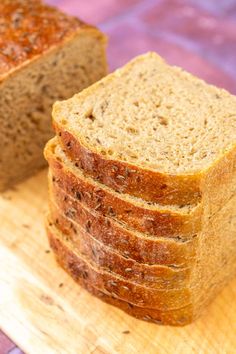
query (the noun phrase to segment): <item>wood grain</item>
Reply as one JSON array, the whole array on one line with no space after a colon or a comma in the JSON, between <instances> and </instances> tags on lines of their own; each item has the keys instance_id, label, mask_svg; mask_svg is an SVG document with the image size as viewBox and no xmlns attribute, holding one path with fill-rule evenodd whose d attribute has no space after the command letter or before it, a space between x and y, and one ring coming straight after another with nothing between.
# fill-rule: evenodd
<instances>
[{"instance_id":1,"label":"wood grain","mask_svg":"<svg viewBox=\"0 0 236 354\"><path fill-rule=\"evenodd\" d=\"M194 353L201 354L211 353L236 353L236 280L230 283L207 310L204 316L194 324L181 328L165 327L147 323L135 319L93 297L73 282L66 273L57 266L53 256L49 249L44 229L44 218L47 208L47 193L46 170L14 189L0 196L0 259L1 263L0 280L0 327L27 353L41 354L110 353L139 353L157 354L182 353L187 354Z\"/></svg>"}]
</instances>

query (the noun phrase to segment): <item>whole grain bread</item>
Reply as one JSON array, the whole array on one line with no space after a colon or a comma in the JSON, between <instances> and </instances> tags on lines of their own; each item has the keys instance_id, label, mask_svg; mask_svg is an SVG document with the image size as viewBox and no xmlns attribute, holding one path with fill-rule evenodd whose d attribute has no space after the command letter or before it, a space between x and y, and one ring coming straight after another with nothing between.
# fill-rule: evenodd
<instances>
[{"instance_id":1,"label":"whole grain bread","mask_svg":"<svg viewBox=\"0 0 236 354\"><path fill-rule=\"evenodd\" d=\"M0 190L3 190L30 175L36 170L45 165L45 161L42 152L45 144L52 135L51 122L51 108L54 101L67 98L103 77L107 73L107 68L105 56L106 38L99 30L44 4L40 1L28 0L1 0L0 5L0 121L1 128L0 137Z\"/></svg>"},{"instance_id":2,"label":"whole grain bread","mask_svg":"<svg viewBox=\"0 0 236 354\"><path fill-rule=\"evenodd\" d=\"M180 297L183 296L184 306L189 304L193 305L194 313L198 314L202 312L207 304L211 302L217 294L236 272L236 240L234 236L236 228L235 218L236 212L236 177L234 159L229 159L222 180L221 189L217 188L218 192L212 188L212 194L205 194L200 203L201 215L199 219L201 223L195 237L195 257L193 260L189 280L189 285L186 289L188 294L176 294L177 298L167 298L167 303L164 303L164 298L156 297L157 294L143 293L143 289L148 287L135 284L127 279L125 285L119 280L125 281L125 277L121 277L113 273L112 278L103 277L104 271L102 267L96 270L96 266L93 263L90 283L101 290L112 292L122 300L132 303L132 299L135 305L149 307L163 306L167 309L173 308L176 300L179 306ZM81 203L87 208L95 208L91 191L90 186L99 184L99 189L111 194L118 194L115 200L107 204L115 208L118 202L132 197L127 197L116 192L84 175L77 166L74 167L72 162L61 154L54 153L61 149L55 139L46 147L46 155L49 159L51 168L53 184L54 190L63 189L64 197L69 198L70 209L74 211L70 216L76 222L78 222L78 209ZM113 218L117 222L119 218L123 219L121 207L120 213L110 215L109 218ZM123 293L116 289L117 284L125 286L128 293ZM76 249L73 241L69 247L72 253ZM97 213L104 214L104 207L96 209ZM97 274L102 272L102 280L97 280ZM87 259L82 261L83 265L88 266L89 261ZM172 215L174 207L170 205L169 212ZM63 236L61 240L64 248L66 246ZM79 264L81 264L81 256L75 253L79 260ZM178 238L182 239L187 237L179 234ZM115 288L109 283L109 279L115 284ZM132 222L128 221L129 227L133 228ZM59 201L61 196L59 191L52 196L60 195ZM81 194L81 180L83 183L83 189ZM183 217L182 212L179 212L179 217ZM168 291L170 296L169 290L162 289L163 292ZM51 153L54 157L48 157ZM141 302L138 301L141 295ZM194 217L190 211L190 216ZM190 239L192 235L188 235ZM123 206L123 213L125 209ZM141 286L142 290L138 287Z\"/></svg>"},{"instance_id":3,"label":"whole grain bread","mask_svg":"<svg viewBox=\"0 0 236 354\"><path fill-rule=\"evenodd\" d=\"M131 258L125 257L118 253L117 250L113 249L93 238L89 231L88 226L86 230L72 222L59 211L57 207L51 203L49 221L49 225L55 225L58 230L60 230L67 239L72 242L75 251L78 251L81 255L85 256L87 260L93 262L97 267L109 272L118 274L130 281L152 288L161 289L174 289L183 288L189 285L189 278L191 274L191 267L176 269L175 268L156 264L154 265L149 265L137 262ZM191 266L194 262L190 262Z\"/></svg>"},{"instance_id":4,"label":"whole grain bread","mask_svg":"<svg viewBox=\"0 0 236 354\"><path fill-rule=\"evenodd\" d=\"M236 272L236 240L234 236L236 229L236 130L236 98L225 91L209 85L178 68L169 66L153 52L134 60L122 69L65 102L55 104L53 118L57 137L49 142L44 152L50 167L49 179L50 183L51 215L53 222L48 228L49 239L60 263L79 283L82 277L85 285L100 291L111 298L143 308L171 311L187 308L187 317L196 318ZM140 260L132 259L132 245L121 246L123 234L138 245L143 238L168 247L182 243L181 253L188 252L190 246L192 256L174 272L188 272L180 282L172 277L173 266L166 257L164 264L140 262L141 257L136 249L134 256ZM97 225L104 225L106 219L112 222L111 240L118 234L117 241L109 240L107 228L101 227L95 232ZM157 288L152 280L144 281L143 274L152 276L165 274ZM98 251L101 261L92 253L93 245L99 241ZM127 275L125 270L128 264L133 273ZM81 229L85 231L81 237ZM105 230L104 236L99 234Z\"/></svg>"},{"instance_id":5,"label":"whole grain bread","mask_svg":"<svg viewBox=\"0 0 236 354\"><path fill-rule=\"evenodd\" d=\"M78 234L78 225L89 232L97 240L119 252L123 257L130 258L140 263L145 263L151 265L158 264L167 265L174 269L186 267L196 258L197 239L194 237L188 240L180 238L165 238L153 236L138 232L124 224L122 224L113 218L103 216L99 211L86 208L84 204L78 199L74 200L68 194L49 179L49 196L51 213L54 221L64 228L65 226L63 215L70 223L70 233Z\"/></svg>"},{"instance_id":6,"label":"whole grain bread","mask_svg":"<svg viewBox=\"0 0 236 354\"><path fill-rule=\"evenodd\" d=\"M123 277L117 276L110 273L104 272L103 268L96 269L95 265L90 263L75 250L74 242L67 240L67 236L60 232L54 227L48 225L48 234L50 243L57 257L60 264L64 264L64 268L79 282L79 278L85 279L91 286L96 288L112 298L117 298L136 306L147 308L158 308L167 311L172 310L177 304L180 308L188 306L188 318L195 318L199 316L206 307L236 272L236 241L231 230L235 230L235 224L229 212L236 203L236 195L227 204L218 216L214 215L211 221L211 225L199 235L201 241L198 248L198 260L192 270L189 288L185 290L180 295L179 290L156 290L141 286L129 281L124 281ZM220 230L222 224L224 228Z\"/></svg>"},{"instance_id":7,"label":"whole grain bread","mask_svg":"<svg viewBox=\"0 0 236 354\"><path fill-rule=\"evenodd\" d=\"M179 326L187 324L191 322L196 316L193 312L193 306L189 305L175 310L166 311L162 311L154 309L148 308L138 307L128 302L118 299L115 295L110 293L107 291L103 292L92 285L91 282L87 281L86 277L81 277L81 273L76 270L77 262L77 256L70 250L63 245L58 238L54 235L53 231L49 226L48 233L49 241L57 260L61 267L71 275L78 284L83 286L88 291L102 300L108 303L116 306L131 315L139 319L156 323L161 324L167 324Z\"/></svg>"},{"instance_id":8,"label":"whole grain bread","mask_svg":"<svg viewBox=\"0 0 236 354\"><path fill-rule=\"evenodd\" d=\"M194 257L190 258L189 259L187 264L191 271L188 273L191 275L190 280L190 284L208 284L209 288L208 293L214 297L214 290L218 287L219 290L235 273L236 263L235 249L236 251L236 240L234 236L236 228L235 213L236 215L236 192L232 196L222 208L212 215L209 219L204 221L202 229L194 238L193 241ZM77 214L78 202L75 202L72 207L73 213L69 215L70 219L77 223L80 215L79 208ZM96 234L92 228L92 221L89 228L92 235ZM163 247L165 241L173 242L171 239L163 239ZM74 222L72 225L72 230L77 226ZM130 248L128 243L127 248L128 253ZM231 182L235 184L235 178ZM142 248L140 248L140 253L142 253ZM69 203L71 206L71 202L69 199ZM202 292L202 288L198 291Z\"/></svg>"},{"instance_id":9,"label":"whole grain bread","mask_svg":"<svg viewBox=\"0 0 236 354\"><path fill-rule=\"evenodd\" d=\"M160 310L174 310L191 304L192 300L191 295L193 289L188 288L172 289L157 289L148 287L129 280L115 273L110 272L98 266L75 249L74 243L65 236L61 231L51 224L51 225L46 226L51 229L54 236L56 237L59 247L67 249L75 254L78 260L74 264L75 269L74 270L77 274L77 276L86 279L90 282L92 286L97 288L104 292L109 292L120 299L131 303L137 306L152 308Z\"/></svg>"},{"instance_id":10,"label":"whole grain bread","mask_svg":"<svg viewBox=\"0 0 236 354\"><path fill-rule=\"evenodd\" d=\"M56 132L65 151L86 173L115 190L153 202L164 204L191 204L199 202L205 193L209 193L211 188L209 175L214 175L213 185L219 188L229 159L236 156L236 98L223 90L210 85L177 67L170 66L154 52L136 58L126 65L67 101L55 103L53 111L53 121Z\"/></svg>"},{"instance_id":11,"label":"whole grain bread","mask_svg":"<svg viewBox=\"0 0 236 354\"><path fill-rule=\"evenodd\" d=\"M228 185L228 189L233 188L231 197L219 210L203 221L202 229L191 239L187 241L187 245L190 244L193 254L184 265L192 269L192 275L194 274L195 280L192 279L192 283L198 283L204 279L210 283L216 279L211 275L215 274L216 269L220 269L219 275L220 283L223 281L222 277L229 278L234 275L234 271L236 264L232 263L235 258L236 240L234 236L236 228L236 194L235 189L236 177L231 181L233 186ZM58 189L54 184L51 188L51 201L58 203L61 212L70 211L66 215L72 223L72 231L76 231L77 223L82 224L86 229L86 223L89 219L89 232L95 237L101 237L96 234L100 231L95 229L98 227L95 219L88 216L81 208L81 203L76 200L72 200L70 196L65 197L65 193ZM155 239L162 242L162 247L168 249L169 245L178 244L180 239L160 238ZM133 247L126 243L126 251L123 255L131 258L129 251ZM110 234L108 228L108 234L105 240L101 239L106 245L106 239L110 238L116 237L116 234ZM69 209L64 209L65 202L69 204ZM123 242L118 239L115 244L118 245ZM226 272L226 267L229 270L225 273L220 273L223 268ZM116 251L119 249L119 246L114 246ZM143 249L141 247L138 252L142 253ZM181 251L184 252L183 247L179 253L181 257ZM84 214L85 218L81 217L81 214ZM172 267L177 268L174 263ZM175 247L169 250L175 250ZM122 226L122 231L125 229ZM112 244L113 241L108 241ZM183 246L184 248L185 243L184 241ZM114 249L111 245L110 247Z\"/></svg>"},{"instance_id":12,"label":"whole grain bread","mask_svg":"<svg viewBox=\"0 0 236 354\"><path fill-rule=\"evenodd\" d=\"M171 237L182 237L186 239L190 238L201 229L202 208L201 204L190 206L164 206L154 203L146 202L139 198L133 197L127 194L121 194L83 174L83 171L78 168L65 154L59 145L56 137L49 141L45 149L45 157L49 164L52 175L53 182L65 190L66 193L80 200L82 198L84 204L91 209L96 209L100 205L98 211L102 214L107 215L127 224L141 232L149 233L156 236Z\"/></svg>"}]
</instances>

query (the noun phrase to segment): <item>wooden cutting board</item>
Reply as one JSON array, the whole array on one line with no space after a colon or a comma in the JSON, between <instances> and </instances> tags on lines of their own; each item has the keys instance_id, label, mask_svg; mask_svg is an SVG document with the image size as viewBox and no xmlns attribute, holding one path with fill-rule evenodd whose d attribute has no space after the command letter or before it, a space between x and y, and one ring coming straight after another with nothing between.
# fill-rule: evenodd
<instances>
[{"instance_id":1,"label":"wooden cutting board","mask_svg":"<svg viewBox=\"0 0 236 354\"><path fill-rule=\"evenodd\" d=\"M193 324L182 328L165 327L147 323L134 319L121 311L96 299L74 283L65 272L58 267L49 249L44 229L44 216L47 210L47 193L46 170L14 189L0 196L0 328L10 336L26 353L41 354L57 353L62 354L110 353L175 354L236 353L236 279L221 293L202 318Z\"/></svg>"}]
</instances>

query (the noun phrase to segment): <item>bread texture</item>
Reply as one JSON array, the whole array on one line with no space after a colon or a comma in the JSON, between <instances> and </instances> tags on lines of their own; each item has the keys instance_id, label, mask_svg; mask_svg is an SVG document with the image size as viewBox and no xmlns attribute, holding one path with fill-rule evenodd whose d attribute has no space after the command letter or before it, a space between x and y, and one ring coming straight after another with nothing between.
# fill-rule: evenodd
<instances>
[{"instance_id":1,"label":"bread texture","mask_svg":"<svg viewBox=\"0 0 236 354\"><path fill-rule=\"evenodd\" d=\"M58 224L59 228L72 234L77 235L81 227L92 235L92 237L120 253L123 257L132 259L137 262L152 265L157 264L169 266L174 269L185 268L195 259L196 255L197 240L196 235L188 240L177 238L172 239L170 238L157 237L138 232L136 230L129 227L108 216L104 216L97 211L86 208L84 204L78 200L74 200L52 181L50 176L49 181L50 190L49 194L51 215L55 224Z\"/></svg>"},{"instance_id":2,"label":"bread texture","mask_svg":"<svg viewBox=\"0 0 236 354\"><path fill-rule=\"evenodd\" d=\"M236 228L235 216L236 212L236 195L235 191L231 198L215 213L207 220L204 221L202 228L197 234L187 241L183 243L182 254L184 254L184 247L191 247L192 257L187 258L184 266L172 264L170 268L188 269L188 276L185 280L189 281L189 286L196 284L214 283L217 276L220 278L220 285L228 277L233 276L236 266L235 262L236 258L235 253L236 241L234 236ZM64 215L68 218L67 224L72 223L71 226L72 231L68 231L70 235L77 232L77 228L83 227L94 237L102 237L97 235L100 231L97 227L97 223L95 218L89 217L86 212L84 220L81 216L82 210L77 200L72 201L68 195L66 200L70 206L68 210L64 208L65 198L65 194L60 191L53 185L51 191L51 201L58 203L61 211L67 213ZM167 251L171 244L170 250L175 250L179 245L181 238L181 234L179 239L173 238L173 239L162 237L157 238L153 237L151 238L158 240ZM57 212L55 222L61 229L65 231L65 221L61 220ZM126 252L122 255L131 258L129 250L132 249L132 245L126 243ZM117 253L117 246L113 247L110 244L110 248L113 248ZM158 257L155 264L160 264ZM226 273L220 271L225 270L228 269ZM112 234L107 234L111 239ZM51 208L52 215L56 215L54 213ZM138 252L142 253L142 247ZM236 182L234 177L232 183ZM216 269L220 270L218 275ZM106 240L101 240L107 244Z\"/></svg>"},{"instance_id":3,"label":"bread texture","mask_svg":"<svg viewBox=\"0 0 236 354\"><path fill-rule=\"evenodd\" d=\"M167 271L155 289L152 282L141 282L142 275L138 280L126 275L124 271L129 261L135 268L135 278L141 269L146 272L146 265L142 263L137 266L131 259L126 262L121 254L114 260L114 253L119 253L117 249L111 250L113 254L112 258L104 257L100 264L94 257L89 239L90 235L84 235L84 243L88 245L87 254L85 256L80 253L76 232L87 223L89 234L92 229L88 215L81 219L81 204L87 209L91 208L106 219L113 220L128 229L137 230L141 224L134 223L132 217L124 218L127 200L131 199L130 204L132 211L126 214L135 216L136 210L133 205L141 203L144 217L151 209L154 214L166 212L166 206L159 206L142 201L137 198L118 193L87 176L65 156L56 138L48 143L45 151L45 155L49 162L52 194L51 201L56 203L63 213L67 211L63 209L65 204L69 206L66 216L69 220L64 221L60 218L53 216L58 229L57 238L61 244L74 254L77 260L78 267L88 273L91 285L104 292L114 293L120 300L132 303L136 306L168 311L187 306L192 306L191 316L197 316L203 312L205 308L235 273L236 269L236 244L234 235L236 228L235 220L236 210L236 176L234 172L232 160L228 161L228 168L224 171L225 177L220 190L216 191L212 190L211 196L206 195L197 206L182 208L175 206L168 206L168 217L172 224L173 233L166 233L164 227L159 229L159 233L152 233L150 228L142 226L144 237L150 237L169 242L176 242L177 246L181 240L193 242L193 256L185 265L187 269L178 270L180 275L182 270L187 271L180 282L169 276L172 272ZM177 234L175 229L176 219L184 226L186 220L186 214L192 224L195 217L196 228L194 233ZM67 232L71 218L72 222L72 228L75 232ZM123 205L117 213L117 205L122 200ZM96 208L97 199L98 195L101 206ZM114 213L107 213L108 206L112 209ZM110 197L114 195L118 194L115 199ZM198 210L198 218L196 219L196 210ZM144 204L150 207L143 209ZM118 257L123 263L118 263ZM114 269L108 271L109 266ZM129 244L126 249L129 253ZM163 286L167 279L166 287ZM182 287L176 289L176 285ZM106 195L110 195L109 200ZM96 233L92 231L92 236ZM100 251L104 251L103 246Z\"/></svg>"},{"instance_id":4,"label":"bread texture","mask_svg":"<svg viewBox=\"0 0 236 354\"><path fill-rule=\"evenodd\" d=\"M210 85L177 67L170 66L154 52L136 58L126 65L67 101L55 103L53 111L53 123L62 145L66 152L86 173L115 190L153 202L164 204L192 204L200 201L203 194L209 191L209 175L214 175L214 182L219 188L225 166L225 156L235 154L236 118L236 98L223 90Z\"/></svg>"},{"instance_id":5,"label":"bread texture","mask_svg":"<svg viewBox=\"0 0 236 354\"><path fill-rule=\"evenodd\" d=\"M52 104L57 100L65 99L88 86L103 77L107 71L107 67L105 55L106 38L100 31L93 27L87 25L75 18L68 16L49 6L45 5L40 1L12 0L1 0L0 5L1 22L0 27L0 120L1 127L0 138L0 190L2 191L30 175L46 164L42 153L44 145L52 135L51 122L51 112Z\"/></svg>"},{"instance_id":6,"label":"bread texture","mask_svg":"<svg viewBox=\"0 0 236 354\"><path fill-rule=\"evenodd\" d=\"M55 229L52 229L48 224L47 228L50 245L54 252L57 261L73 278L78 284L82 286L91 293L107 303L114 305L131 315L139 319L160 324L167 324L179 326L190 323L196 316L193 315L192 306L188 305L175 310L166 311L162 311L150 308L138 307L126 301L122 301L113 294L107 291L102 291L93 286L90 281L88 281L86 275L82 276L77 266L77 256L67 247L61 241L54 233Z\"/></svg>"},{"instance_id":7,"label":"bread texture","mask_svg":"<svg viewBox=\"0 0 236 354\"><path fill-rule=\"evenodd\" d=\"M101 267L98 267L93 261L89 259L74 248L74 243L70 240L61 232L54 227L53 231L57 238L58 242L62 244L66 248L75 254L77 259L76 263L74 265L81 277L84 277L90 281L93 286L103 291L112 293L120 299L141 307L148 307L160 310L172 310L189 305L191 302L191 289L187 288L173 289L157 289L145 286L129 280L117 274L108 271ZM49 226L53 228L53 225Z\"/></svg>"},{"instance_id":8,"label":"bread texture","mask_svg":"<svg viewBox=\"0 0 236 354\"><path fill-rule=\"evenodd\" d=\"M202 284L192 289L180 291L179 290L159 291L153 289L150 293L148 289L133 285L129 282L123 282L120 278L111 276L110 274L105 274L101 268L100 272L80 257L70 242L66 241L66 237L51 224L47 226L49 241L58 262L77 282L93 294L112 304L117 306L138 318L161 324L169 324L178 326L187 324L199 317L222 287L227 281L223 274L224 270L217 270L213 277L211 283ZM231 258L231 264L226 263L225 271L228 272L233 263ZM220 273L224 283L219 282L219 275ZM173 304L178 304L178 308L172 308ZM189 299L190 303L186 304ZM233 258L235 263L235 255Z\"/></svg>"},{"instance_id":9,"label":"bread texture","mask_svg":"<svg viewBox=\"0 0 236 354\"><path fill-rule=\"evenodd\" d=\"M151 288L164 289L174 289L183 288L189 285L189 277L191 273L191 267L187 268L179 268L165 266L157 264L153 265L143 264L135 261L131 258L122 256L119 252L93 238L89 231L84 229L78 225L76 228L69 219L62 215L51 205L49 223L56 226L74 246L74 250L85 256L87 260L93 262L96 266L109 272L114 273L126 278L126 279ZM74 230L71 232L71 225L74 226Z\"/></svg>"},{"instance_id":10,"label":"bread texture","mask_svg":"<svg viewBox=\"0 0 236 354\"><path fill-rule=\"evenodd\" d=\"M235 253L236 243L232 232L236 224L231 222L232 216L229 212L235 204L235 196L227 204L222 212L211 221L211 225L207 227L207 230L203 230L199 235L198 259L192 267L187 287L180 289L155 289L138 284L110 271L109 272L102 266L97 266L92 260L81 254L78 250L75 239L70 239L67 234L60 231L53 224L48 225L48 233L51 244L55 243L62 263L67 258L69 253L70 265L70 272L75 273L77 278L84 278L94 287L107 294L139 307L150 308L167 311L189 306L190 309L189 316L195 318L200 315L205 308L235 273L236 267L236 258ZM225 229L219 230L221 224ZM55 241L50 240L54 237Z\"/></svg>"},{"instance_id":11,"label":"bread texture","mask_svg":"<svg viewBox=\"0 0 236 354\"><path fill-rule=\"evenodd\" d=\"M45 149L45 157L48 161L53 178L53 182L60 186L68 194L80 200L82 198L85 205L92 209L96 209L101 213L113 217L120 221L125 223L139 231L157 236L174 237L182 237L187 239L201 229L201 214L202 212L201 205L185 206L170 206L166 207L155 203L148 203L139 198L133 197L127 194L121 194L87 176L75 165L67 157L59 145L57 138L53 138L47 145Z\"/></svg>"},{"instance_id":12,"label":"bread texture","mask_svg":"<svg viewBox=\"0 0 236 354\"><path fill-rule=\"evenodd\" d=\"M168 66L160 57L152 52L135 59L124 67L66 101L54 104L53 121L57 136L49 142L45 149L45 156L49 164L49 188L50 210L47 228L50 243L60 264L78 282L92 293L138 317L167 324L184 325L199 317L236 272L236 121L236 98L225 91L209 85L178 68Z\"/></svg>"}]
</instances>

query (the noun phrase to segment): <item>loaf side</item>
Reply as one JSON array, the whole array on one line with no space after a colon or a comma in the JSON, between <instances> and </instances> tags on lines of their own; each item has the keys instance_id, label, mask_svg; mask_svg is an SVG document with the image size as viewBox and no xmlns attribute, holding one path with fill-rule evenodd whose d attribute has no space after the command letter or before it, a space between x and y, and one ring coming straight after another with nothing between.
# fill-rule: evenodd
<instances>
[{"instance_id":1,"label":"loaf side","mask_svg":"<svg viewBox=\"0 0 236 354\"><path fill-rule=\"evenodd\" d=\"M74 207L72 206L73 202L71 196L67 195L63 190L54 186L50 178L49 183L50 197L50 205L51 215L56 224L64 228L64 223L63 216L65 216L70 223L70 228L69 233L78 234L78 225L89 232L94 238L114 249L124 257L133 259L138 262L151 265L156 264L161 264L169 266L174 269L179 269L192 265L195 259L197 243L198 243L196 235L188 240L181 238L166 238L154 236L136 231L135 229L131 228L115 219L110 217L102 215L99 211L95 211L88 208L82 202L77 199Z\"/></svg>"},{"instance_id":2,"label":"loaf side","mask_svg":"<svg viewBox=\"0 0 236 354\"><path fill-rule=\"evenodd\" d=\"M173 237L182 237L186 239L191 238L197 231L201 229L201 205L185 206L164 206L153 203L148 203L139 198L132 197L128 195L118 193L96 181L89 177L86 177L81 170L74 166L72 162L68 159L59 146L56 139L52 139L47 145L45 151L45 156L52 171L54 183L63 189L75 199L80 195L83 197L83 203L93 209L100 203L99 212L117 219L140 231L158 236ZM75 207L76 199L72 204Z\"/></svg>"},{"instance_id":3,"label":"loaf side","mask_svg":"<svg viewBox=\"0 0 236 354\"><path fill-rule=\"evenodd\" d=\"M99 289L93 286L89 280L87 280L87 275L77 267L78 263L78 259L76 255L58 238L54 235L52 230L48 227L48 236L51 248L53 249L57 261L72 277L77 283L102 300L108 303L116 306L134 317L159 324L166 324L178 326L186 325L196 318L192 305L188 305L176 310L162 311L150 308L145 308L136 306L129 302L120 299L113 293Z\"/></svg>"}]
</instances>

